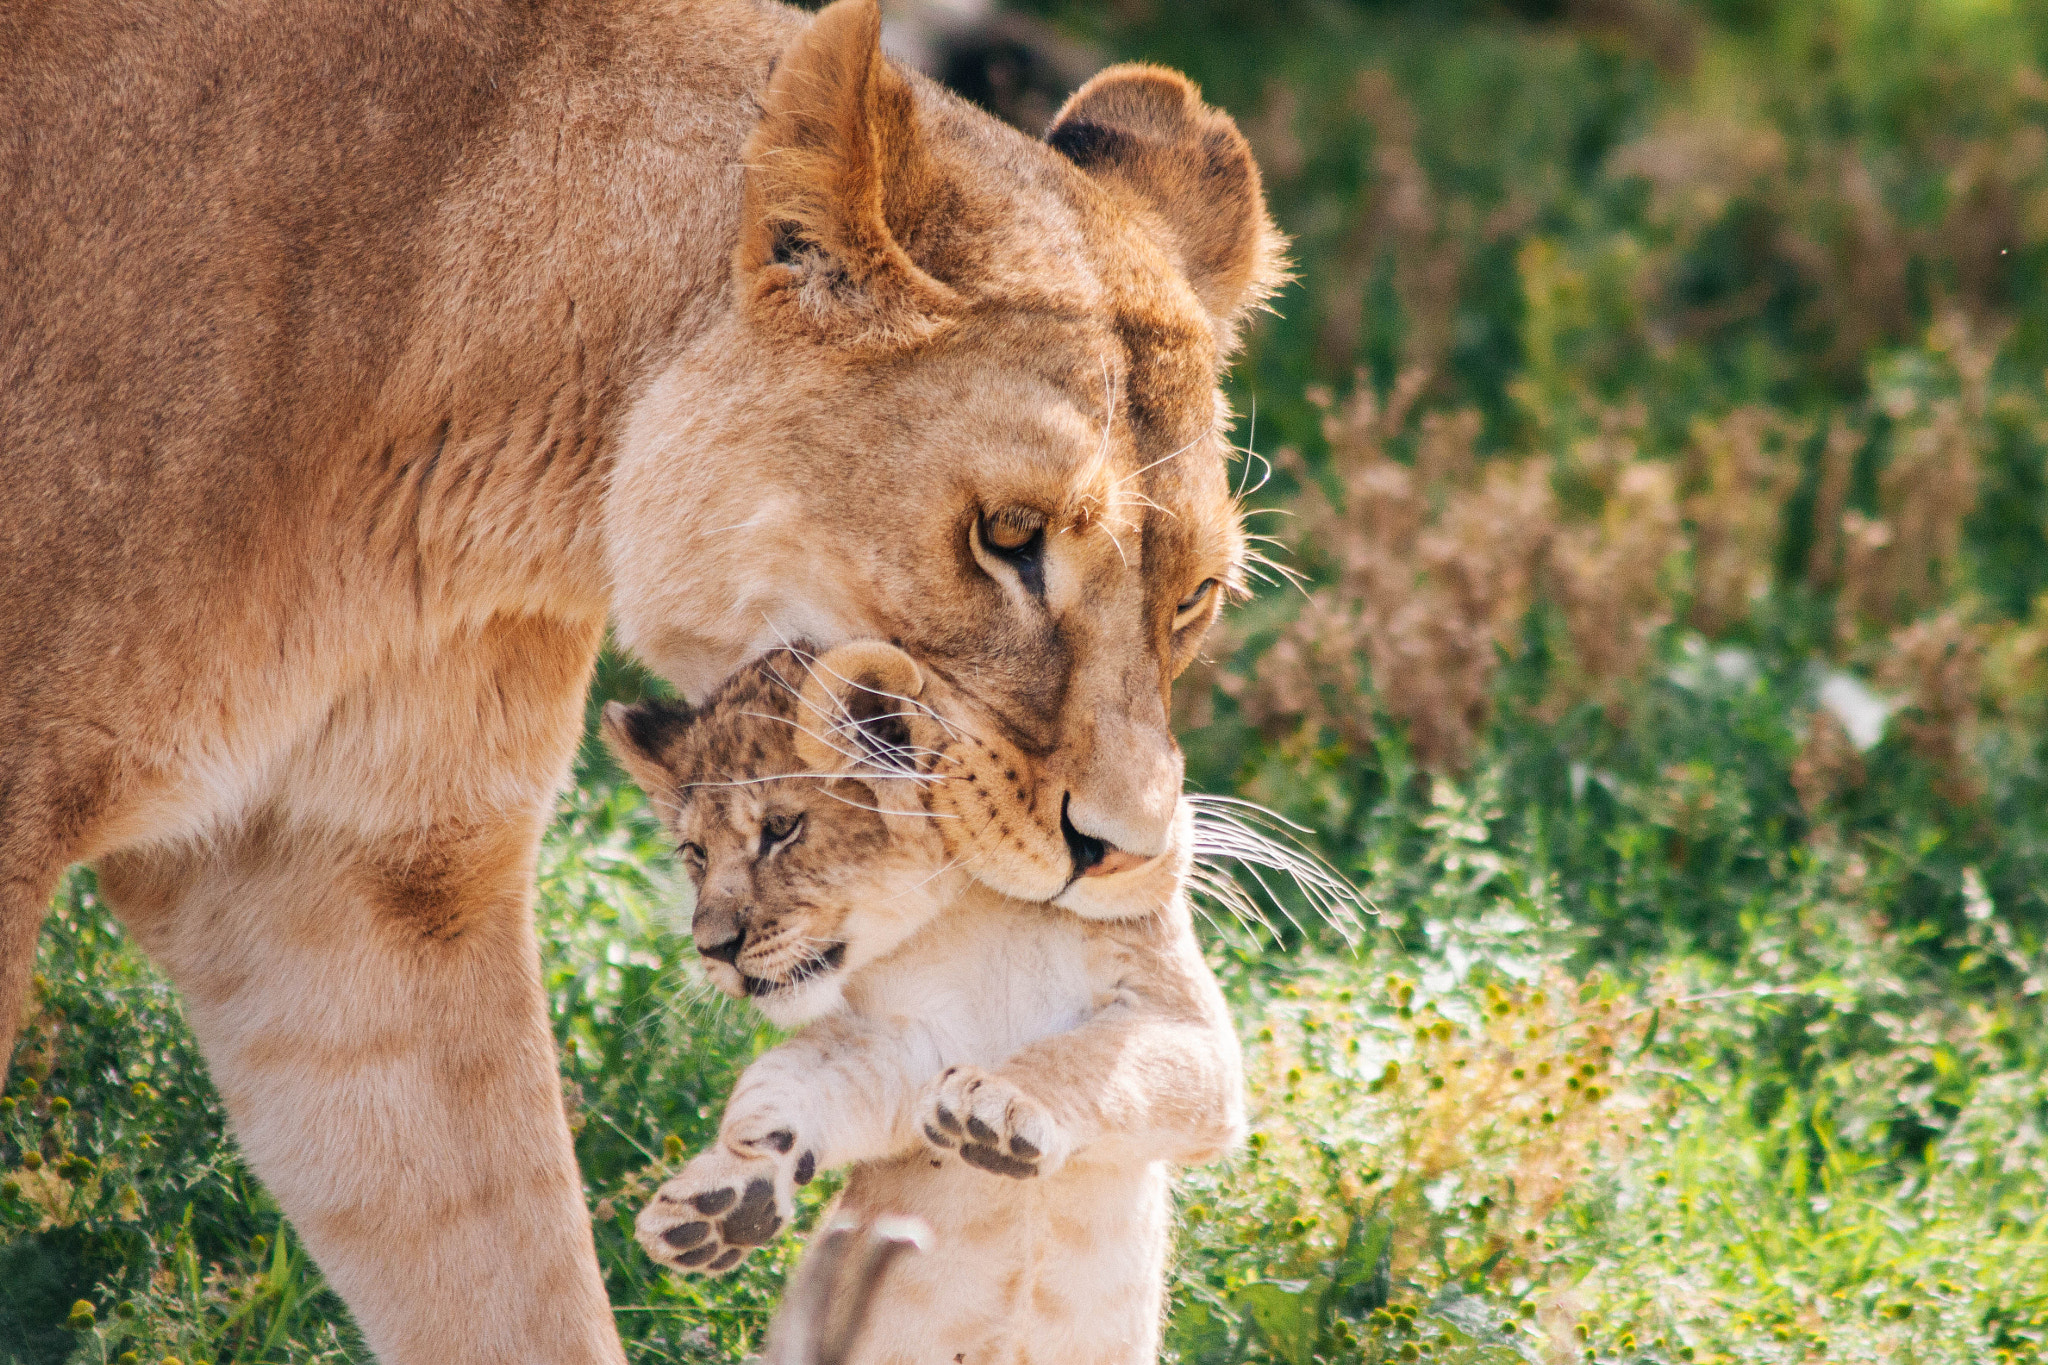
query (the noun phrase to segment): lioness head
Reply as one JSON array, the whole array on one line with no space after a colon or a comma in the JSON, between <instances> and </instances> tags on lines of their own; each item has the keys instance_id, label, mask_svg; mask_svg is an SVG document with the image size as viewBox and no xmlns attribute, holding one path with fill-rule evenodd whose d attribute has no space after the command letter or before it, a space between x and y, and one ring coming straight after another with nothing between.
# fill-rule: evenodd
<instances>
[{"instance_id":1,"label":"lioness head","mask_svg":"<svg viewBox=\"0 0 2048 1365\"><path fill-rule=\"evenodd\" d=\"M1104 877L1072 875L1056 819L1033 809L1030 791L1019 785L1018 755L1001 735L980 735L956 712L945 684L891 645L857 641L816 657L797 649L772 650L731 677L700 707L662 702L607 706L603 729L612 748L650 797L673 835L696 894L692 934L713 981L731 995L750 997L780 1023L793 1024L831 1008L846 974L890 951L960 895L968 879L1028 875L1033 859L1047 859L1068 883L1055 902L1100 917L1143 915L1161 909L1177 890L1189 856L1183 809L1172 853Z\"/></svg>"},{"instance_id":2,"label":"lioness head","mask_svg":"<svg viewBox=\"0 0 2048 1365\"><path fill-rule=\"evenodd\" d=\"M871 0L839 0L792 39L763 81L760 118L745 146L727 312L647 385L627 419L605 517L621 638L696 697L754 652L794 640L888 639L904 647L1023 762L1019 774L1061 853L987 875L998 890L1040 901L1061 893L1077 870L1141 862L1168 851L1183 768L1168 726L1168 691L1239 579L1243 545L1226 467L1225 410L1215 384L1244 313L1279 280L1279 247L1244 138L1182 76L1145 66L1112 67L1080 89L1037 143L880 58Z\"/></svg>"}]
</instances>

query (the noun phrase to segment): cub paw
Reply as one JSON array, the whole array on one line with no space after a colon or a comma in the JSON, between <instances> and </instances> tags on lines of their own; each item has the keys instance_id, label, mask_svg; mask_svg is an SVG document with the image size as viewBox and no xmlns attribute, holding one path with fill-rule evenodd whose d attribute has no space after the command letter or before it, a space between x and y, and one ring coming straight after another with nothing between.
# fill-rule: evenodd
<instances>
[{"instance_id":1,"label":"cub paw","mask_svg":"<svg viewBox=\"0 0 2048 1365\"><path fill-rule=\"evenodd\" d=\"M736 1266L748 1251L771 1240L794 1216L791 1192L800 1162L788 1159L787 1153L738 1153L720 1145L697 1155L678 1175L667 1181L636 1218L637 1239L652 1258L685 1273L722 1273Z\"/></svg>"},{"instance_id":2,"label":"cub paw","mask_svg":"<svg viewBox=\"0 0 2048 1365\"><path fill-rule=\"evenodd\" d=\"M1050 1173L1062 1165L1072 1150L1066 1135L1042 1106L1007 1079L972 1067L954 1067L941 1074L928 1088L920 1104L922 1136L932 1148L956 1153L967 1163L990 1173L1022 1179Z\"/></svg>"}]
</instances>

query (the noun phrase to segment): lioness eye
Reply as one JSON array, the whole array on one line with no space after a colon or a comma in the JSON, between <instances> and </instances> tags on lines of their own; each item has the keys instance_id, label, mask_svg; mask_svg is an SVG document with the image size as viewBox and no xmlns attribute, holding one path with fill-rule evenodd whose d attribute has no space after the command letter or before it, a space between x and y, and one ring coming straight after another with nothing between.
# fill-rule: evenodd
<instances>
[{"instance_id":1,"label":"lioness eye","mask_svg":"<svg viewBox=\"0 0 2048 1365\"><path fill-rule=\"evenodd\" d=\"M995 573L991 560L999 561L1015 573L1024 586L1036 596L1044 596L1043 563L1045 516L1036 510L1020 507L1010 507L979 516L971 532L972 546L984 569Z\"/></svg>"},{"instance_id":2,"label":"lioness eye","mask_svg":"<svg viewBox=\"0 0 2048 1365\"><path fill-rule=\"evenodd\" d=\"M1191 593L1177 604L1173 627L1176 632L1184 628L1206 607L1217 586L1217 580L1212 578L1205 580Z\"/></svg>"},{"instance_id":3,"label":"lioness eye","mask_svg":"<svg viewBox=\"0 0 2048 1365\"><path fill-rule=\"evenodd\" d=\"M765 854L792 839L802 826L804 818L801 813L781 813L767 817L763 824L761 852Z\"/></svg>"},{"instance_id":4,"label":"lioness eye","mask_svg":"<svg viewBox=\"0 0 2048 1365\"><path fill-rule=\"evenodd\" d=\"M701 877L708 864L707 851L700 845L693 842L686 842L681 844L678 851L688 872L695 877Z\"/></svg>"}]
</instances>

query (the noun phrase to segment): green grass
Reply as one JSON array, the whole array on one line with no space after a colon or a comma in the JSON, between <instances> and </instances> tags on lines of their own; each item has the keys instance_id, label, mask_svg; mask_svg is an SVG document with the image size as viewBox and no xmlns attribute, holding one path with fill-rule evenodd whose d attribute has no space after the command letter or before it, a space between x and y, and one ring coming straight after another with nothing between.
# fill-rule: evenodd
<instances>
[{"instance_id":1,"label":"green grass","mask_svg":"<svg viewBox=\"0 0 2048 1365\"><path fill-rule=\"evenodd\" d=\"M1847 849L1788 856L1773 895L1745 898L1746 946L1735 962L1672 953L1641 974L1580 966L1593 935L1571 918L1556 875L1503 812L1497 768L1368 811L1364 866L1389 914L1365 950L1216 929L1212 956L1241 1012L1256 1087L1254 1144L1236 1160L1188 1179L1171 1342L1186 1360L1556 1360L1584 1326L1600 1359L1987 1361L2001 1348L2031 1360L2048 1321L2040 952L2018 948L1974 875L1953 888L1966 903L1956 937L1942 942L1883 922L1925 866L1882 867ZM236 1155L170 994L121 936L81 873L68 887L42 949L43 1014L18 1063L3 1122L16 1184L30 1149L71 1188L58 1203L14 1193L0 1207L7 1353L27 1361L364 1359L342 1312ZM679 1281L654 1270L630 1244L630 1217L669 1155L705 1141L734 1072L774 1038L748 1014L708 995L662 915L665 857L637 793L583 788L549 837L540 872L548 978L606 1275L635 1359L739 1359L762 1325L794 1246L724 1282ZM2008 984L1956 995L1925 984L1939 955L2010 971ZM1564 1088L1582 1064L1597 1068L1599 1097ZM1642 848L1641 828L1621 825L1608 842Z\"/></svg>"},{"instance_id":2,"label":"green grass","mask_svg":"<svg viewBox=\"0 0 2048 1365\"><path fill-rule=\"evenodd\" d=\"M1046 4L1113 54L1181 64L1252 128L1303 276L1254 335L1232 385L1245 439L1280 468L1260 494L1308 585L1246 603L1181 694L1192 785L1252 797L1290 816L1369 892L1380 915L1359 949L1310 922L1214 928L1209 948L1242 1023L1255 1090L1252 1145L1185 1182L1168 1347L1181 1361L2040 1362L2048 1346L2048 400L2048 9L2038 4L1778 3L1597 7L1604 20L1560 21L1557 5ZM0 1100L0 1365L364 1360L346 1316L236 1153L176 1003L78 873L64 886L39 951L39 1010ZM705 987L673 922L667 853L640 798L591 746L542 854L540 924L557 1038L605 1274L633 1360L739 1360L758 1338L796 1243L712 1285L658 1274L631 1244L630 1217L667 1165L708 1138L730 1081L775 1035ZM1549 546L1523 584L1454 521L1490 469L1545 470ZM1517 611L1481 648L1398 675L1385 655L1458 611L1456 565ZM1832 749L1817 698L1849 678L1897 707L1874 746ZM1591 609L1571 561L1641 545L1626 613ZM1412 472L1422 539L1366 530L1382 505L1355 499ZM1477 413L1469 474L1432 466L1432 421ZM1778 434L1730 469L1713 463L1748 411ZM1826 553L1847 511L1894 547ZM1345 634L1347 620L1421 603L1423 624ZM1412 410L1361 427L1355 400L1414 393ZM596 693L634 695L647 680L608 655ZM1449 746L1424 732L1478 678ZM1708 572L1734 569L1751 591L1712 599ZM1603 656L1588 619L1643 646Z\"/></svg>"}]
</instances>

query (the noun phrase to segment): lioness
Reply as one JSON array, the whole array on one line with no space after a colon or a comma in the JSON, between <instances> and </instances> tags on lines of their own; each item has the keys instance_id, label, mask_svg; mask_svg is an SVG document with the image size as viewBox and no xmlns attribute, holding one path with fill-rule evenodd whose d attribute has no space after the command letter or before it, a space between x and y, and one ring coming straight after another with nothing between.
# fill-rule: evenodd
<instances>
[{"instance_id":1,"label":"lioness","mask_svg":"<svg viewBox=\"0 0 2048 1365\"><path fill-rule=\"evenodd\" d=\"M1169 1229L1167 1165L1212 1159L1237 1141L1243 1125L1241 1060L1231 1020L1194 937L1182 879L1193 845L1185 815L1171 856L1101 882L1093 918L1004 897L971 880L978 856L1002 850L1001 828L1029 822L1028 794L1006 778L1013 757L898 649L860 641L815 658L780 650L747 667L697 710L661 703L607 708L606 735L674 832L697 896L692 932L714 980L785 1024L816 1020L745 1069L723 1114L717 1142L664 1184L637 1219L641 1243L656 1259L687 1271L726 1272L789 1222L794 1189L825 1169L854 1164L835 1212L859 1221L909 1214L930 1227L930 1254L902 1263L878 1289L852 1360L867 1365L954 1361L1049 1365L1147 1365L1156 1359Z\"/></svg>"},{"instance_id":2,"label":"lioness","mask_svg":"<svg viewBox=\"0 0 2048 1365\"><path fill-rule=\"evenodd\" d=\"M387 1362L619 1361L562 1108L529 914L534 851L578 736L581 698L609 615L621 641L695 696L780 639L895 638L975 701L1014 746L1038 811L1032 857L986 864L991 887L1030 900L1166 850L1182 767L1165 719L1169 682L1193 655L1241 559L1214 378L1244 314L1278 279L1278 246L1244 140L1177 75L1127 66L1096 76L1036 143L880 59L872 0L842 0L813 18L758 0L594 0L553 4L284 0L252 9L134 0L0 5L0 888L0 1057L23 1016L37 925L66 866L89 860L135 937L176 980L241 1145Z\"/></svg>"}]
</instances>

